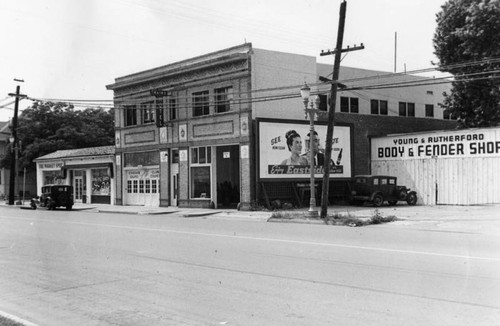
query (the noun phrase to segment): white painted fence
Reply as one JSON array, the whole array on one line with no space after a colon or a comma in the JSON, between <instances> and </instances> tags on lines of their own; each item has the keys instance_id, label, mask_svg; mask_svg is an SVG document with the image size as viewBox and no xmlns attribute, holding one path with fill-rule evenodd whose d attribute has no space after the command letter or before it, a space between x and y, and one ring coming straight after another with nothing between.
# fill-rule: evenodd
<instances>
[{"instance_id":1,"label":"white painted fence","mask_svg":"<svg viewBox=\"0 0 500 326\"><path fill-rule=\"evenodd\" d=\"M372 138L372 157L371 164L372 174L381 174L398 176L398 184L406 185L417 192L419 204L433 205L437 204L462 205L500 203L500 128L485 128L454 131L444 131L425 133L419 133Z\"/></svg>"}]
</instances>

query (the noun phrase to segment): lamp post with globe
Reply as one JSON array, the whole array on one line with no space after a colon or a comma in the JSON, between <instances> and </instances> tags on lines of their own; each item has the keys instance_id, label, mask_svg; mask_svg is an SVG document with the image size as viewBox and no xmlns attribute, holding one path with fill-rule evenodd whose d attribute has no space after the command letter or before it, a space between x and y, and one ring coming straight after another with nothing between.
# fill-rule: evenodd
<instances>
[{"instance_id":1,"label":"lamp post with globe","mask_svg":"<svg viewBox=\"0 0 500 326\"><path fill-rule=\"evenodd\" d=\"M315 153L314 149L315 143L315 139L314 121L316 116L326 112L319 110L319 106L320 100L318 96L315 96L314 99L310 98L311 93L311 89L306 82L300 90L301 95L304 104L304 108L305 118L309 118L309 158L310 180L310 206L308 212L310 217L318 218L318 212L315 207L316 206L315 189L315 170L314 157Z\"/></svg>"}]
</instances>

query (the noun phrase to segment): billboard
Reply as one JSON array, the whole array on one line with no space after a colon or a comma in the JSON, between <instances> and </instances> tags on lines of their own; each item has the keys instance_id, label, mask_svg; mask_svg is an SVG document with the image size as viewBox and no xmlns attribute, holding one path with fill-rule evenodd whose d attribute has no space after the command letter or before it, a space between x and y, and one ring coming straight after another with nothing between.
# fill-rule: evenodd
<instances>
[{"instance_id":1,"label":"billboard","mask_svg":"<svg viewBox=\"0 0 500 326\"><path fill-rule=\"evenodd\" d=\"M259 179L310 179L309 133L310 127L307 121L286 121L276 120L270 121L258 120L258 135L259 145L258 149L259 159ZM335 125L332 141L332 148L330 178L350 178L352 173L351 160L351 126ZM327 126L323 124L315 124L314 128L319 147L314 156L314 174L316 178L323 178L324 151L326 140Z\"/></svg>"}]
</instances>

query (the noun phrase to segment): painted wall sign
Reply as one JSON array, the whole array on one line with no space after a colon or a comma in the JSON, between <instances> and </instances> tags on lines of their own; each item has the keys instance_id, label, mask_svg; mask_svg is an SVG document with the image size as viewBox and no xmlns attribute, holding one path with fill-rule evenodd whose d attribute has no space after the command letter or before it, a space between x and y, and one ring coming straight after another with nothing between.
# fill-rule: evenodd
<instances>
[{"instance_id":1,"label":"painted wall sign","mask_svg":"<svg viewBox=\"0 0 500 326\"><path fill-rule=\"evenodd\" d=\"M63 163L61 162L58 162L54 163L40 163L39 165L41 169L60 169L63 165Z\"/></svg>"},{"instance_id":2,"label":"painted wall sign","mask_svg":"<svg viewBox=\"0 0 500 326\"><path fill-rule=\"evenodd\" d=\"M140 170L131 170L127 171L127 178L128 180L141 179L158 179L159 177L159 169L142 169Z\"/></svg>"},{"instance_id":3,"label":"painted wall sign","mask_svg":"<svg viewBox=\"0 0 500 326\"><path fill-rule=\"evenodd\" d=\"M479 129L481 130L468 129L459 131L445 131L438 133L432 133L405 135L390 136L372 139L371 152L371 160L393 160L433 158L486 157L491 157L500 156L500 132L496 130Z\"/></svg>"},{"instance_id":4,"label":"painted wall sign","mask_svg":"<svg viewBox=\"0 0 500 326\"><path fill-rule=\"evenodd\" d=\"M306 179L310 177L310 172L308 142L309 124L305 123L273 122L259 121L259 170L260 178L297 179ZM335 126L332 141L332 154L331 158L333 163L330 170L330 177L337 178L347 178L351 177L351 132L349 126ZM316 136L319 141L319 153L315 157L314 172L316 178L321 178L323 175L324 150L326 141L327 125L315 125ZM292 152L287 144L287 139L286 134L293 130L299 136L294 138L302 144L292 150L296 152L300 150L299 157L292 157Z\"/></svg>"}]
</instances>

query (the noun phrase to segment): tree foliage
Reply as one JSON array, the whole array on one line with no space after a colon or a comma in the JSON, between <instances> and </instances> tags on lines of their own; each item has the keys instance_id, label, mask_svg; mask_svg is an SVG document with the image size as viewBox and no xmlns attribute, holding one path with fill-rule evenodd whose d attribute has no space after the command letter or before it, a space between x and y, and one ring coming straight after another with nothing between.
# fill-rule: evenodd
<instances>
[{"instance_id":1,"label":"tree foliage","mask_svg":"<svg viewBox=\"0 0 500 326\"><path fill-rule=\"evenodd\" d=\"M34 169L33 160L41 156L60 150L112 145L114 145L114 110L95 109L75 110L73 106L69 106L65 103L41 102L34 102L32 106L24 110L19 117L18 121L17 136L20 141L19 164L22 168ZM6 156L1 159L0 164L5 167L10 165L10 148Z\"/></svg>"},{"instance_id":2,"label":"tree foliage","mask_svg":"<svg viewBox=\"0 0 500 326\"><path fill-rule=\"evenodd\" d=\"M500 20L500 0L448 0L442 7L442 11L437 14L437 26L433 41L435 50L441 70L453 74L455 78L450 94L445 94L444 108L458 118L459 124L463 127L481 127L494 126L500 124L500 72Z\"/></svg>"}]
</instances>

